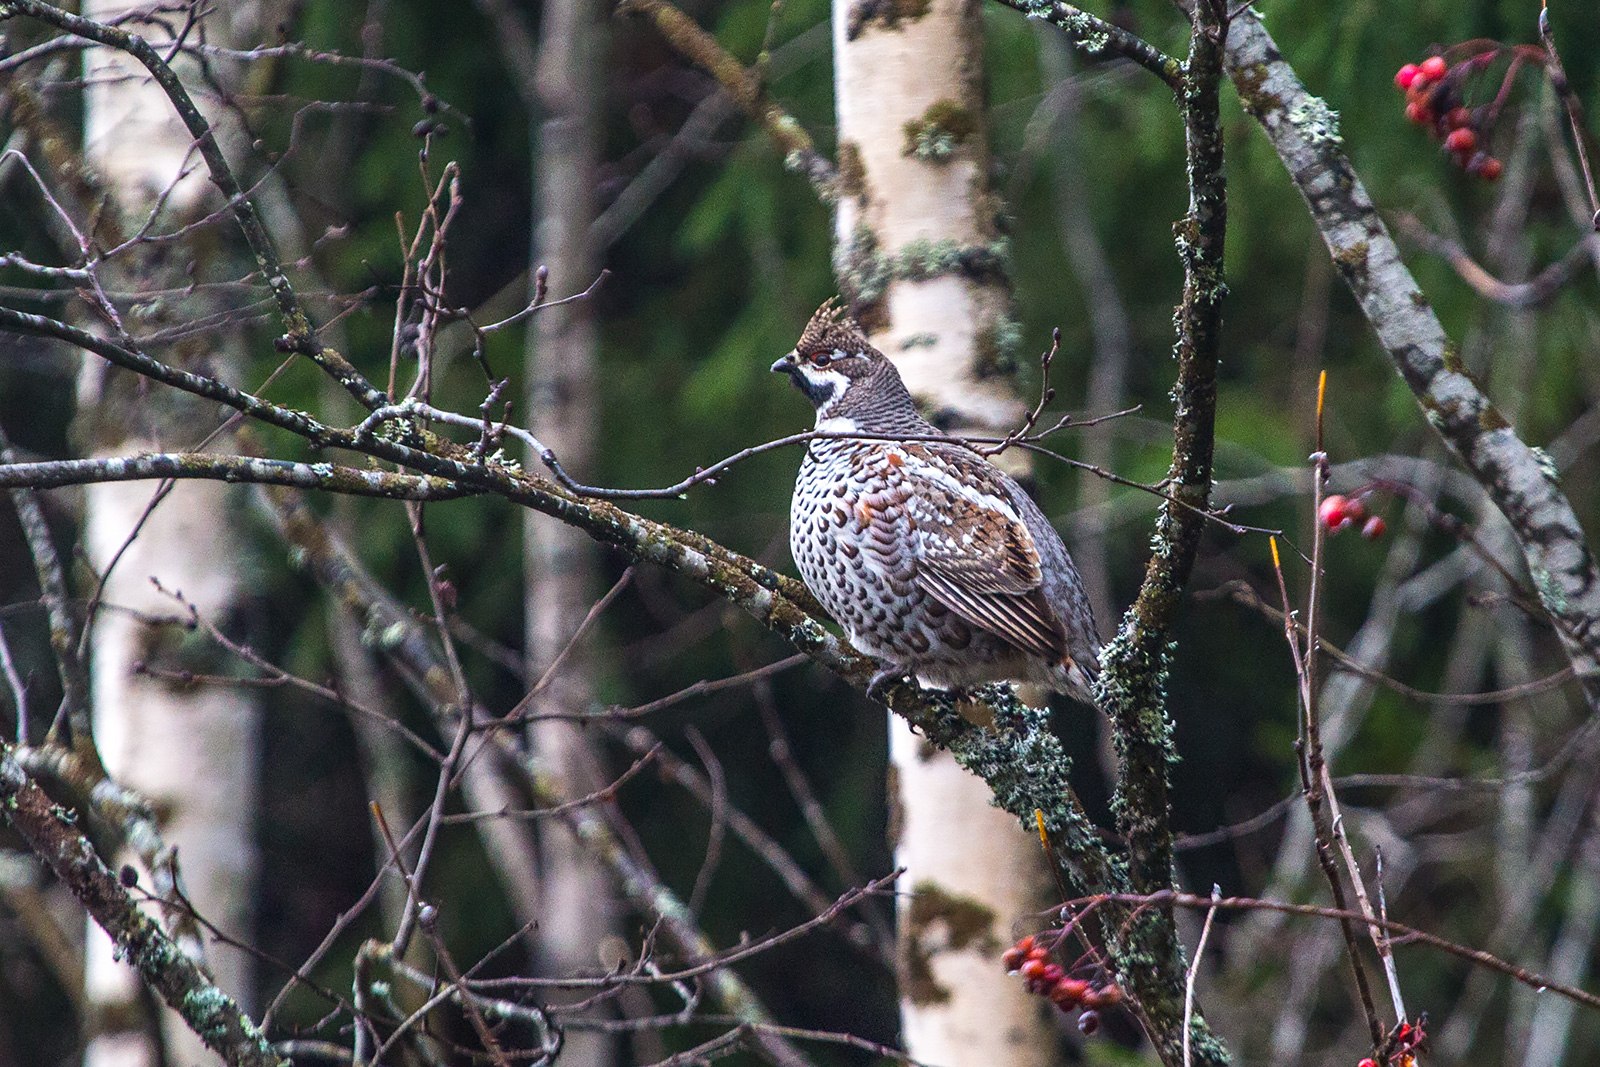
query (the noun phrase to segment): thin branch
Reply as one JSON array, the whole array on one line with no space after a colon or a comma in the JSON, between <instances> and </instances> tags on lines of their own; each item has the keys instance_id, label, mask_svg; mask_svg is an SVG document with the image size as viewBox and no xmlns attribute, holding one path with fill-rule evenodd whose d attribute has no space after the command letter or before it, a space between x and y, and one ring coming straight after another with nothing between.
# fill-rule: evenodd
<instances>
[{"instance_id":1,"label":"thin branch","mask_svg":"<svg viewBox=\"0 0 1600 1067\"><path fill-rule=\"evenodd\" d=\"M816 150L811 138L794 118L772 101L757 75L749 71L712 36L667 0L622 0L617 9L620 13L639 14L649 19L673 49L711 75L746 114L759 123L785 157L785 165L808 178L826 203L837 197L837 176L834 166Z\"/></svg>"},{"instance_id":2,"label":"thin branch","mask_svg":"<svg viewBox=\"0 0 1600 1067\"><path fill-rule=\"evenodd\" d=\"M1459 242L1429 230L1414 216L1401 212L1395 218L1400 231L1427 251L1444 259L1469 286L1483 298L1511 308L1526 309L1541 307L1559 294L1600 249L1600 238L1586 234L1564 255L1525 282L1506 282L1496 277L1476 261Z\"/></svg>"},{"instance_id":3,"label":"thin branch","mask_svg":"<svg viewBox=\"0 0 1600 1067\"><path fill-rule=\"evenodd\" d=\"M1091 58L1113 55L1128 59L1152 73L1176 93L1183 92L1184 67L1178 60L1165 54L1153 45L1122 27L1093 15L1072 4L1053 0L999 0L1031 18L1047 22L1062 30L1075 47Z\"/></svg>"},{"instance_id":4,"label":"thin branch","mask_svg":"<svg viewBox=\"0 0 1600 1067\"><path fill-rule=\"evenodd\" d=\"M1415 943L1426 945L1507 976L1539 992L1553 993L1591 1009L1600 1010L1600 995L1552 980L1541 974L1511 963L1490 953L1459 944L1412 926L1391 920L1378 920L1378 924L1397 946ZM1065 907L1077 908L1099 903L1114 902L1135 906L1165 906L1236 911L1269 911L1298 916L1365 922L1365 917L1356 912L1321 906L1242 897L1216 898L1172 891L1163 891L1149 894L1108 894L1086 897L1066 902Z\"/></svg>"},{"instance_id":5,"label":"thin branch","mask_svg":"<svg viewBox=\"0 0 1600 1067\"><path fill-rule=\"evenodd\" d=\"M1192 1063L1191 1037L1196 981L1206 945L1209 938L1216 912L1215 906L1207 909L1200 936L1197 942L1193 959L1190 964L1185 982L1183 1029L1183 1065L1187 1067ZM1220 897L1220 887L1214 884L1211 895L1213 902Z\"/></svg>"},{"instance_id":6,"label":"thin branch","mask_svg":"<svg viewBox=\"0 0 1600 1067\"><path fill-rule=\"evenodd\" d=\"M88 19L35 0L15 0L5 5L5 13L27 15L69 33L127 53L144 66L166 95L192 138L212 181L226 199L266 281L272 291L287 331L280 342L284 350L300 352L318 364L369 410L385 405L389 399L372 385L344 357L322 345L289 280L272 239L263 224L253 201L240 185L220 147L212 129L173 70L143 37L109 24Z\"/></svg>"},{"instance_id":7,"label":"thin branch","mask_svg":"<svg viewBox=\"0 0 1600 1067\"><path fill-rule=\"evenodd\" d=\"M1551 83L1566 109L1592 212L1592 226L1600 232L1600 196L1590 162L1587 145L1587 137L1581 105L1567 78L1556 44L1547 2L1541 0L1541 9L1538 19L1538 30L1548 58L1547 68Z\"/></svg>"}]
</instances>

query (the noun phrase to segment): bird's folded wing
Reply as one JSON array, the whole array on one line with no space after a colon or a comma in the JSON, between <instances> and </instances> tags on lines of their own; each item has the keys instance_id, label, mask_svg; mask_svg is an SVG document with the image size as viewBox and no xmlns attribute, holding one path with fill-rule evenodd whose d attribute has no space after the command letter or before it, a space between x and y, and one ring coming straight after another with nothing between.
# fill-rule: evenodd
<instances>
[{"instance_id":1,"label":"bird's folded wing","mask_svg":"<svg viewBox=\"0 0 1600 1067\"><path fill-rule=\"evenodd\" d=\"M977 458L931 456L906 466L919 484L911 496L916 584L966 622L995 635L1024 652L1057 661L1067 654L1065 630L1043 594L1039 557L1032 535L1011 509L1003 487L987 463Z\"/></svg>"}]
</instances>

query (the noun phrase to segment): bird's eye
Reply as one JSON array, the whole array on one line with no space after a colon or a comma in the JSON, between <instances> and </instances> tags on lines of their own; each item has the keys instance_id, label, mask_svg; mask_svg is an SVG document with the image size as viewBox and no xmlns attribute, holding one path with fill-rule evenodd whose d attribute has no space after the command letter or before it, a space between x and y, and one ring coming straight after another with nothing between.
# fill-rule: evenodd
<instances>
[{"instance_id":1,"label":"bird's eye","mask_svg":"<svg viewBox=\"0 0 1600 1067\"><path fill-rule=\"evenodd\" d=\"M814 365L820 367L824 367L837 360L844 358L845 354L842 350L825 350L813 353L810 358Z\"/></svg>"}]
</instances>

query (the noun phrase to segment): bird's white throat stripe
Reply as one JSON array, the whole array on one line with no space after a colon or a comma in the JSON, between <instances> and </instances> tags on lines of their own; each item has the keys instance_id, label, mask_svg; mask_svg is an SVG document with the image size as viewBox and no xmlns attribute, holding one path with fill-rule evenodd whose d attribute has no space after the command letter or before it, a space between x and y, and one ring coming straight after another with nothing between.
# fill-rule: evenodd
<instances>
[{"instance_id":1,"label":"bird's white throat stripe","mask_svg":"<svg viewBox=\"0 0 1600 1067\"><path fill-rule=\"evenodd\" d=\"M817 432L832 434L853 434L859 432L859 428L854 419L846 416L840 416L824 417L819 410L815 428Z\"/></svg>"}]
</instances>

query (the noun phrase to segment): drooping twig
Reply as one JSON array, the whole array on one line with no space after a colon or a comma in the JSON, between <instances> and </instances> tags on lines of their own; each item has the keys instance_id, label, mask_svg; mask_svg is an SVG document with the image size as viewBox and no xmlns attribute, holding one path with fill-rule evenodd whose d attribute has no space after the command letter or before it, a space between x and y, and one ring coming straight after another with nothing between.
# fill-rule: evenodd
<instances>
[{"instance_id":1,"label":"drooping twig","mask_svg":"<svg viewBox=\"0 0 1600 1067\"><path fill-rule=\"evenodd\" d=\"M1556 296L1600 250L1600 238L1587 234L1564 254L1527 281L1507 282L1496 277L1474 259L1459 242L1429 230L1413 216L1402 213L1395 217L1401 232L1429 252L1443 258L1469 286L1482 297L1511 308L1524 309L1541 307Z\"/></svg>"}]
</instances>

